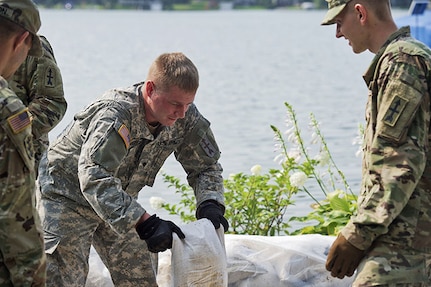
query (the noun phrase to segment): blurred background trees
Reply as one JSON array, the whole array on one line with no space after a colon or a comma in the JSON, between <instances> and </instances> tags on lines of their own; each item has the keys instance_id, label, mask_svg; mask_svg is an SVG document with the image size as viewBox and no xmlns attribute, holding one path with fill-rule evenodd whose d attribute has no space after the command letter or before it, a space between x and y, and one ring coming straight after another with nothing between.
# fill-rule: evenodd
<instances>
[{"instance_id":1,"label":"blurred background trees","mask_svg":"<svg viewBox=\"0 0 431 287\"><path fill-rule=\"evenodd\" d=\"M262 8L271 9L283 7L287 7L309 9L327 9L327 4L325 0L33 0L40 6L48 8L65 8L69 9L76 8L94 8L96 7L102 9L150 9L152 3L159 3L164 10L172 10L175 4L184 5L195 3L196 9L217 9L220 2L231 2L235 8L259 7ZM392 6L395 8L408 8L413 0L391 0Z\"/></svg>"}]
</instances>

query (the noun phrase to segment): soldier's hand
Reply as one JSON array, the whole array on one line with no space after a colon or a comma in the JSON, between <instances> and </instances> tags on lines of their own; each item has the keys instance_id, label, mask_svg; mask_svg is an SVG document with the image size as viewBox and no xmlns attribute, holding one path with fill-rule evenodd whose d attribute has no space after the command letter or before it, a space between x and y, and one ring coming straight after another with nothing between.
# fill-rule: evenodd
<instances>
[{"instance_id":1,"label":"soldier's hand","mask_svg":"<svg viewBox=\"0 0 431 287\"><path fill-rule=\"evenodd\" d=\"M181 229L171 221L166 221L161 219L154 214L146 220L142 222L137 224L136 230L142 240L145 240L149 251L155 253L164 251L168 249L172 248L172 243L173 239L172 234L174 231L180 239L184 239L185 236Z\"/></svg>"},{"instance_id":2,"label":"soldier's hand","mask_svg":"<svg viewBox=\"0 0 431 287\"><path fill-rule=\"evenodd\" d=\"M331 276L342 279L346 276L351 277L358 266L360 262L365 255L364 251L357 248L347 241L344 236L340 233L332 245L329 252L326 263L326 269L331 272Z\"/></svg>"},{"instance_id":3,"label":"soldier's hand","mask_svg":"<svg viewBox=\"0 0 431 287\"><path fill-rule=\"evenodd\" d=\"M223 225L225 233L228 230L229 226L228 222L225 218L224 216L224 212L221 207L216 201L208 200L200 204L197 210L196 215L197 219L206 218L210 220L216 229L220 228L220 224Z\"/></svg>"}]
</instances>

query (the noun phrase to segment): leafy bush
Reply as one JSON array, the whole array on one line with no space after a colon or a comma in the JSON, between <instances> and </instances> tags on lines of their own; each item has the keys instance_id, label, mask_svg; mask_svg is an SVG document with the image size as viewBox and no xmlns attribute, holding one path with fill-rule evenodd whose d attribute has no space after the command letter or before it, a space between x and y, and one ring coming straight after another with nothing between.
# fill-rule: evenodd
<instances>
[{"instance_id":1,"label":"leafy bush","mask_svg":"<svg viewBox=\"0 0 431 287\"><path fill-rule=\"evenodd\" d=\"M326 235L335 235L347 222L356 209L356 202L357 198L352 192L343 173L339 169L334 161L314 115L310 113L311 144L314 148L307 147L297 121L296 113L290 104L284 103L287 110L287 131L283 134L280 129L272 125L278 154L275 160L281 167L277 169L270 169L266 174L261 174L262 168L259 164L251 168L251 174L239 173L231 175L224 180L226 209L225 216L231 225L227 233L271 236L285 234L303 234L316 233ZM163 203L159 205L172 214L178 214L185 223L195 220L195 201L192 189L186 184L181 183L178 178L162 173L164 181L181 195L181 201L177 204ZM300 192L304 193L314 202L309 213L303 216L297 217L285 218L287 208L294 203L293 196ZM288 231L291 222L300 222L308 225L292 232ZM320 190L323 200L317 200L310 189ZM312 156L313 151L316 155Z\"/></svg>"}]
</instances>

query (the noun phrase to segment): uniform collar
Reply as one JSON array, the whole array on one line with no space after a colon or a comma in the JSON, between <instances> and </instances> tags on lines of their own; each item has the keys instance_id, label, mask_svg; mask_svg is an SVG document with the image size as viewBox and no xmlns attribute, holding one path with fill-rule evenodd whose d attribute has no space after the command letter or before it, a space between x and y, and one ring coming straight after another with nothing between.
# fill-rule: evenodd
<instances>
[{"instance_id":1,"label":"uniform collar","mask_svg":"<svg viewBox=\"0 0 431 287\"><path fill-rule=\"evenodd\" d=\"M366 72L363 76L363 78L367 85L369 85L373 78L375 71L377 65L380 59L385 52L388 46L392 43L399 40L401 38L411 37L410 36L410 28L409 26L406 26L402 27L392 34L389 37L383 45L376 54L373 59L369 67Z\"/></svg>"}]
</instances>

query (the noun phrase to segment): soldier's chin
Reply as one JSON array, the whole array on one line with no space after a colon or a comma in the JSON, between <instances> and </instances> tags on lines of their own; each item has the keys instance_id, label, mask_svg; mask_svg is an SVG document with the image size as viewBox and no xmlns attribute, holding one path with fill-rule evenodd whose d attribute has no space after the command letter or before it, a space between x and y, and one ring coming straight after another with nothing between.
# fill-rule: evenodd
<instances>
[{"instance_id":1,"label":"soldier's chin","mask_svg":"<svg viewBox=\"0 0 431 287\"><path fill-rule=\"evenodd\" d=\"M168 118L169 119L165 119L167 120L163 122L165 123L161 123L165 126L170 126L174 125L177 120L178 119L174 119Z\"/></svg>"}]
</instances>

